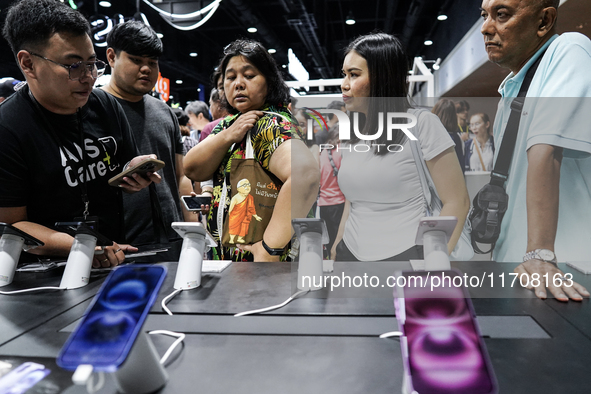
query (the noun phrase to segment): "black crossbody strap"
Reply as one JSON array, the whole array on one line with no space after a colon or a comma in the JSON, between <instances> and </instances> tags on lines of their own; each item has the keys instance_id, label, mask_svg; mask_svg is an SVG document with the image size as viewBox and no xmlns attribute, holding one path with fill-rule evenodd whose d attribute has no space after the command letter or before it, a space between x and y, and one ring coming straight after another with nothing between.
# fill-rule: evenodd
<instances>
[{"instance_id":1,"label":"black crossbody strap","mask_svg":"<svg viewBox=\"0 0 591 394\"><path fill-rule=\"evenodd\" d=\"M509 170L513 155L517 137L522 110L527 92L537 69L545 53L545 50L529 69L523 81L519 92L517 96L511 103L511 112L505 130L497 158L491 176L490 184L499 186L504 188L505 182L508 177Z\"/></svg>"}]
</instances>

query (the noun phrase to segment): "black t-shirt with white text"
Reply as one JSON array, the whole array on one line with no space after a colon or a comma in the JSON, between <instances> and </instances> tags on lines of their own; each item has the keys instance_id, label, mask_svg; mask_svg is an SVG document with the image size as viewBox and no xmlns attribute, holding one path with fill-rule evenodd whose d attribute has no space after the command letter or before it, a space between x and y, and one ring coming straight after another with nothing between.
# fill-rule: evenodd
<instances>
[{"instance_id":1,"label":"black t-shirt with white text","mask_svg":"<svg viewBox=\"0 0 591 394\"><path fill-rule=\"evenodd\" d=\"M83 215L84 207L81 183L85 172L90 215L98 216L100 220L99 232L115 241L123 242L120 189L108 185L107 180L120 173L125 163L135 156L135 148L128 124L120 106L111 96L101 90L93 90L86 105L80 109L80 114L58 115L34 104L26 86L0 105L0 207L27 207L27 220L52 228L56 221L70 221ZM78 122L80 116L82 136Z\"/></svg>"}]
</instances>

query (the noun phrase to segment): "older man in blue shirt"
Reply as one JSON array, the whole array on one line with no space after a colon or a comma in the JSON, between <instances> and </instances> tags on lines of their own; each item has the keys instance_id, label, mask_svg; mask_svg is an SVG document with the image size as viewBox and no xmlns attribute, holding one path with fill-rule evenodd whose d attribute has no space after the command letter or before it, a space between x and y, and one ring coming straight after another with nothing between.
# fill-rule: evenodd
<instances>
[{"instance_id":1,"label":"older man in blue shirt","mask_svg":"<svg viewBox=\"0 0 591 394\"><path fill-rule=\"evenodd\" d=\"M557 261L589 260L590 253L587 248L591 240L591 135L589 131L590 100L582 98L591 96L591 40L578 33L557 34L555 25L559 0L483 0L481 10L483 21L482 32L489 60L511 71L499 88L502 97L516 97L527 72L539 57L543 56L530 86L522 113L517 139L506 187L509 198L509 205L493 257L496 261L523 262L515 269L516 273L529 275L532 286L539 298L546 298L546 287L559 301L578 300L590 294L584 287L572 281L554 283L553 279L563 274L556 266ZM501 142L509 116L511 99L500 101L494 127L495 141Z\"/></svg>"}]
</instances>

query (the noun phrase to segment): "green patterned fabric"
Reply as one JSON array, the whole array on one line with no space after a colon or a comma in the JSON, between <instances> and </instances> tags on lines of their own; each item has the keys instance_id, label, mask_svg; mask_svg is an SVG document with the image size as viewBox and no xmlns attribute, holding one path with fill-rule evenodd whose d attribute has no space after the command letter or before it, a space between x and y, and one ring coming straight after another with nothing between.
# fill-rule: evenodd
<instances>
[{"instance_id":1,"label":"green patterned fabric","mask_svg":"<svg viewBox=\"0 0 591 394\"><path fill-rule=\"evenodd\" d=\"M266 106L260 110L276 113L280 115L266 113L255 125L251 131L251 140L254 152L254 157L265 170L269 171L270 158L280 144L285 141L294 138L301 139L297 123L293 121L293 116L286 106ZM227 190L226 201L223 205L224 213L224 218L226 217L231 195L230 184L230 171L233 158L245 159L245 152L246 138L240 144L236 144L228 150L222 162L213 177L214 184L213 189L212 207L208 215L208 229L220 245L217 223L217 216L224 182L226 178ZM252 261L252 254L248 252L242 252L237 249L224 248L218 247L213 250L213 259L223 259L237 261ZM219 134L232 125L241 114L233 115L222 120L214 129L211 134Z\"/></svg>"}]
</instances>

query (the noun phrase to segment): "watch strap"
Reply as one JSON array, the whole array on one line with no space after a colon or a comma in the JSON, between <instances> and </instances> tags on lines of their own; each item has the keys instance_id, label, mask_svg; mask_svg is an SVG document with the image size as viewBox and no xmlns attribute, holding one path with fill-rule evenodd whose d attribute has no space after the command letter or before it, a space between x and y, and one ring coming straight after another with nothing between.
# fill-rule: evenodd
<instances>
[{"instance_id":1,"label":"watch strap","mask_svg":"<svg viewBox=\"0 0 591 394\"><path fill-rule=\"evenodd\" d=\"M265 249L269 255L276 256L280 256L284 254L285 248L272 248L267 245L263 238L262 243L262 244Z\"/></svg>"},{"instance_id":2,"label":"watch strap","mask_svg":"<svg viewBox=\"0 0 591 394\"><path fill-rule=\"evenodd\" d=\"M557 259L554 253L555 252L550 251L554 256L554 258L550 260L545 259L541 257L540 252L543 249L536 249L526 253L523 258L523 262L529 261L530 260L535 259L554 264L555 266L557 263Z\"/></svg>"}]
</instances>

